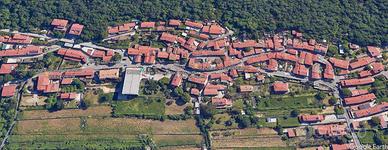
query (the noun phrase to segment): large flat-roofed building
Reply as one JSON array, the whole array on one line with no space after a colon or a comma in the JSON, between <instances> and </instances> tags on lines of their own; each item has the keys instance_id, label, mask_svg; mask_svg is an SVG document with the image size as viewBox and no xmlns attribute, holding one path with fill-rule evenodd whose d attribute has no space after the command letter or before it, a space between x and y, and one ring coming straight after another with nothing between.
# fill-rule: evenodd
<instances>
[{"instance_id":1,"label":"large flat-roofed building","mask_svg":"<svg viewBox=\"0 0 388 150\"><path fill-rule=\"evenodd\" d=\"M141 68L126 68L124 82L122 92L123 95L137 95L139 94L139 90L141 77Z\"/></svg>"}]
</instances>

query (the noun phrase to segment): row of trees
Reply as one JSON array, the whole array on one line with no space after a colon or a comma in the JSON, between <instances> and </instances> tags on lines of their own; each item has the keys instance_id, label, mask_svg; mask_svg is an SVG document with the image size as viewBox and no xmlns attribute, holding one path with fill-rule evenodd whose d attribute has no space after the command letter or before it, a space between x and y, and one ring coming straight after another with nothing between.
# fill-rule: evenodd
<instances>
[{"instance_id":1,"label":"row of trees","mask_svg":"<svg viewBox=\"0 0 388 150\"><path fill-rule=\"evenodd\" d=\"M321 39L343 40L343 39L363 45L374 44L378 45L387 44L388 38L386 33L387 29L387 16L386 10L388 5L386 1L377 0L367 1L321 1L319 2L310 0L302 1L293 0L289 1L282 0L278 1L253 1L231 0L192 0L188 1L180 0L167 1L157 0L129 1L122 0L114 1L89 1L81 0L59 1L15 1L5 0L0 2L0 28L12 28L12 29L33 31L39 28L49 28L50 21L54 18L66 18L73 22L78 22L87 26L82 35L82 40L99 40L106 36L106 27L111 24L126 22L134 19L143 20L162 20L187 18L197 20L215 20L236 31L244 38L252 38L261 36L263 32L274 32L286 29L296 29L304 32L309 37L313 37Z\"/></svg>"}]
</instances>

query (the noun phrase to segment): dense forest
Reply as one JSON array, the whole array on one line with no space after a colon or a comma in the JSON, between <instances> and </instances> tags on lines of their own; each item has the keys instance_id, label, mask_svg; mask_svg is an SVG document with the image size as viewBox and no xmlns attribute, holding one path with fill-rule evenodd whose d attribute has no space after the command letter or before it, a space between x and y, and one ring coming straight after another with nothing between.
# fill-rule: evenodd
<instances>
[{"instance_id":1,"label":"dense forest","mask_svg":"<svg viewBox=\"0 0 388 150\"><path fill-rule=\"evenodd\" d=\"M24 31L31 31L38 28L47 28L53 18L64 18L87 25L82 36L82 40L98 40L106 36L106 26L129 21L133 19L155 21L160 20L188 18L196 20L216 20L228 27L236 31L240 36L248 38L260 37L265 32L273 33L274 32L287 29L296 29L304 32L306 36L334 41L345 40L363 45L381 45L386 46L388 42L388 0L302 0L304 1L296 0L114 0L110 1L96 0L48 0L44 1L26 0L2 0L0 3L0 28L9 28Z\"/></svg>"}]
</instances>

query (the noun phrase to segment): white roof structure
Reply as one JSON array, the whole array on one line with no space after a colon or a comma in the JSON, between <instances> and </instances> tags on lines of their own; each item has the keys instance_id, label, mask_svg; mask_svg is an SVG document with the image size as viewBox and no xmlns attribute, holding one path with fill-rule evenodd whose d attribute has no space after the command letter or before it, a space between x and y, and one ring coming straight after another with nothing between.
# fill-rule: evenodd
<instances>
[{"instance_id":1,"label":"white roof structure","mask_svg":"<svg viewBox=\"0 0 388 150\"><path fill-rule=\"evenodd\" d=\"M126 68L125 76L124 81L122 92L123 95L137 95L139 94L139 90L141 77L141 68Z\"/></svg>"}]
</instances>

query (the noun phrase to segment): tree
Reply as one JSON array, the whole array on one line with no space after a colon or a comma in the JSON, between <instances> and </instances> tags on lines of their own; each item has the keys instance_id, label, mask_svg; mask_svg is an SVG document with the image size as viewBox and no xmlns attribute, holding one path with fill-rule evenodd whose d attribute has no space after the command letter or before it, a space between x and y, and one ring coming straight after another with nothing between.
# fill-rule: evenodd
<instances>
[{"instance_id":1,"label":"tree","mask_svg":"<svg viewBox=\"0 0 388 150\"><path fill-rule=\"evenodd\" d=\"M153 80L147 80L145 84L144 91L146 94L153 94L157 92L160 88L160 86L159 86L157 81Z\"/></svg>"},{"instance_id":2,"label":"tree","mask_svg":"<svg viewBox=\"0 0 388 150\"><path fill-rule=\"evenodd\" d=\"M338 104L336 103L338 102L337 98L333 97L332 96L329 100L329 104L332 105Z\"/></svg>"},{"instance_id":3,"label":"tree","mask_svg":"<svg viewBox=\"0 0 388 150\"><path fill-rule=\"evenodd\" d=\"M371 126L375 127L379 126L380 122L380 121L379 117L375 117L377 116L373 117L372 118L370 121Z\"/></svg>"},{"instance_id":4,"label":"tree","mask_svg":"<svg viewBox=\"0 0 388 150\"><path fill-rule=\"evenodd\" d=\"M294 111L293 109L290 113L291 117L298 117L300 113L299 110L294 109Z\"/></svg>"},{"instance_id":5,"label":"tree","mask_svg":"<svg viewBox=\"0 0 388 150\"><path fill-rule=\"evenodd\" d=\"M344 114L344 108L340 106L336 106L334 109L335 113L338 115L340 115Z\"/></svg>"},{"instance_id":6,"label":"tree","mask_svg":"<svg viewBox=\"0 0 388 150\"><path fill-rule=\"evenodd\" d=\"M170 79L168 77L164 77L160 79L159 82L160 84L164 85L168 85L170 83Z\"/></svg>"},{"instance_id":7,"label":"tree","mask_svg":"<svg viewBox=\"0 0 388 150\"><path fill-rule=\"evenodd\" d=\"M346 97L350 97L352 95L351 91L347 88L342 88L342 92L341 90L342 95L344 95Z\"/></svg>"},{"instance_id":8,"label":"tree","mask_svg":"<svg viewBox=\"0 0 388 150\"><path fill-rule=\"evenodd\" d=\"M251 121L249 117L247 116L239 115L238 117L237 115L236 121L238 124L239 128L246 128L250 126L251 125Z\"/></svg>"},{"instance_id":9,"label":"tree","mask_svg":"<svg viewBox=\"0 0 388 150\"><path fill-rule=\"evenodd\" d=\"M115 53L113 57L112 57L110 61L115 62L117 62L121 60L122 58L122 57L119 53Z\"/></svg>"},{"instance_id":10,"label":"tree","mask_svg":"<svg viewBox=\"0 0 388 150\"><path fill-rule=\"evenodd\" d=\"M212 105L200 105L200 113L203 118L207 119L212 118L215 113L216 113L215 110L210 106Z\"/></svg>"},{"instance_id":11,"label":"tree","mask_svg":"<svg viewBox=\"0 0 388 150\"><path fill-rule=\"evenodd\" d=\"M326 94L322 92L318 92L316 95L316 97L318 100L322 100L326 98Z\"/></svg>"},{"instance_id":12,"label":"tree","mask_svg":"<svg viewBox=\"0 0 388 150\"><path fill-rule=\"evenodd\" d=\"M75 80L74 78L71 84L76 87L78 91L83 91L85 88L85 84L80 80L76 78Z\"/></svg>"},{"instance_id":13,"label":"tree","mask_svg":"<svg viewBox=\"0 0 388 150\"><path fill-rule=\"evenodd\" d=\"M111 102L113 99L114 93L103 93L99 95L99 102L102 103L107 102Z\"/></svg>"}]
</instances>

